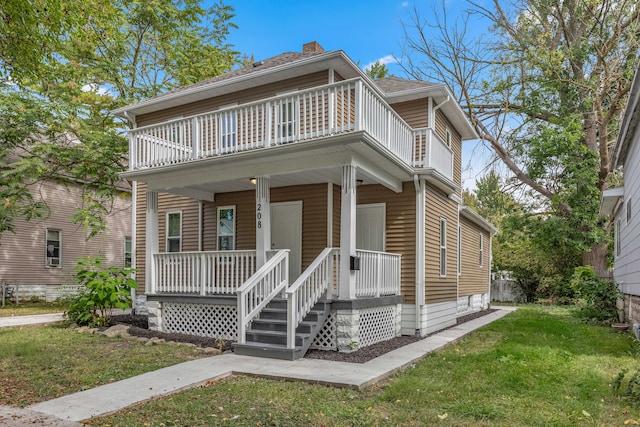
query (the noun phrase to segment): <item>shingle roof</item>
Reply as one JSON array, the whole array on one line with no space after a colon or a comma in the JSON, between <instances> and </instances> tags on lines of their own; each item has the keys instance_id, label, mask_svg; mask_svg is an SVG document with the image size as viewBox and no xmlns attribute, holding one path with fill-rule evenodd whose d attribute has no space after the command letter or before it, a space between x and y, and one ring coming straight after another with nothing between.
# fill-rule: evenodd
<instances>
[{"instance_id":1,"label":"shingle roof","mask_svg":"<svg viewBox=\"0 0 640 427\"><path fill-rule=\"evenodd\" d=\"M375 84L384 92L388 94L398 92L414 89L418 89L427 87L436 86L437 84L428 82L405 79L393 76L389 77L375 80Z\"/></svg>"},{"instance_id":2,"label":"shingle roof","mask_svg":"<svg viewBox=\"0 0 640 427\"><path fill-rule=\"evenodd\" d=\"M264 60L259 61L211 78L189 85L180 87L172 91L161 94L148 99L153 100L160 99L166 96L177 94L181 92L202 86L230 79L236 77L271 68L321 54L323 52L286 52Z\"/></svg>"}]
</instances>

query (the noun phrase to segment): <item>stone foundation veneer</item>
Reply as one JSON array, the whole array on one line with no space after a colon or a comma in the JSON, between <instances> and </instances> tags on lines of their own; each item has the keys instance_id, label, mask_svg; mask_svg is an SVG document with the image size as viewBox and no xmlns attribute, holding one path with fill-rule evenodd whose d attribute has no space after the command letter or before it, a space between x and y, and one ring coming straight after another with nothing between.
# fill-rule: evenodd
<instances>
[{"instance_id":1,"label":"stone foundation veneer","mask_svg":"<svg viewBox=\"0 0 640 427\"><path fill-rule=\"evenodd\" d=\"M156 301L150 300L152 301L147 301L148 315L148 325L150 330L158 331L162 331L162 302Z\"/></svg>"},{"instance_id":2,"label":"stone foundation veneer","mask_svg":"<svg viewBox=\"0 0 640 427\"><path fill-rule=\"evenodd\" d=\"M353 309L349 310L336 310L337 322L337 347L339 352L349 352L357 350L360 344L360 314L358 309Z\"/></svg>"}]
</instances>

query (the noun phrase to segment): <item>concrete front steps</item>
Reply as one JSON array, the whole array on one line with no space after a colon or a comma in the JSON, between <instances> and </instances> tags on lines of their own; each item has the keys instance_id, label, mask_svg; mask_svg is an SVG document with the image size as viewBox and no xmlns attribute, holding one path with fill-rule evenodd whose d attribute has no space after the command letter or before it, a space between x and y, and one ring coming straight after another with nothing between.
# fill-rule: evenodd
<instances>
[{"instance_id":1,"label":"concrete front steps","mask_svg":"<svg viewBox=\"0 0 640 427\"><path fill-rule=\"evenodd\" d=\"M303 357L329 315L331 303L322 301L317 303L298 326L296 329L295 348L291 349L287 348L287 300L273 300L263 309L258 318L254 319L246 333L246 339L245 344L234 344L234 354L289 360L293 360Z\"/></svg>"}]
</instances>

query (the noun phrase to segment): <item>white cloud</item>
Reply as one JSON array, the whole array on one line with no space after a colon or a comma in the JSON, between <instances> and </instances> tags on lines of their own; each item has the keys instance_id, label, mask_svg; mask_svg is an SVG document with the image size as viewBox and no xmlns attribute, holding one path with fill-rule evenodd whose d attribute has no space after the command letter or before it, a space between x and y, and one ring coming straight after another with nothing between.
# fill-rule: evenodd
<instances>
[{"instance_id":1,"label":"white cloud","mask_svg":"<svg viewBox=\"0 0 640 427\"><path fill-rule=\"evenodd\" d=\"M392 55L388 55L371 62L364 67L365 70L369 68L377 62L381 64L386 65L396 63L398 63L398 60Z\"/></svg>"},{"instance_id":2,"label":"white cloud","mask_svg":"<svg viewBox=\"0 0 640 427\"><path fill-rule=\"evenodd\" d=\"M98 94L99 95L104 95L108 93L108 89L104 87L101 87L95 84L87 84L83 86L82 86L81 90L85 92L94 92Z\"/></svg>"},{"instance_id":3,"label":"white cloud","mask_svg":"<svg viewBox=\"0 0 640 427\"><path fill-rule=\"evenodd\" d=\"M408 7L409 3L408 1L405 1L401 3L401 7Z\"/></svg>"}]
</instances>

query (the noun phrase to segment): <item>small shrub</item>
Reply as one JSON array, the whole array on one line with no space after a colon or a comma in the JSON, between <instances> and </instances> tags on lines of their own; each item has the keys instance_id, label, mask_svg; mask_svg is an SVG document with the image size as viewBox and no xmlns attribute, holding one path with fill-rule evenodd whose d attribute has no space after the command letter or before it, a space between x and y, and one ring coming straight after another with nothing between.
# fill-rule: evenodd
<instances>
[{"instance_id":1,"label":"small shrub","mask_svg":"<svg viewBox=\"0 0 640 427\"><path fill-rule=\"evenodd\" d=\"M626 382L626 387L625 384L625 379L628 369L623 369L618 374L612 383L613 392L616 396L625 397L636 402L640 402L640 370L637 370Z\"/></svg>"},{"instance_id":2,"label":"small shrub","mask_svg":"<svg viewBox=\"0 0 640 427\"><path fill-rule=\"evenodd\" d=\"M610 280L599 279L591 266L576 268L570 282L571 286L576 292L580 300L578 314L585 319L597 322L614 322L618 321L617 302L622 295L616 283Z\"/></svg>"},{"instance_id":3,"label":"small shrub","mask_svg":"<svg viewBox=\"0 0 640 427\"><path fill-rule=\"evenodd\" d=\"M119 267L102 268L102 257L88 257L78 262L76 269L76 280L82 286L78 292L67 300L68 309L65 313L66 317L79 325L102 326L108 323L114 308L125 309L131 307L131 298L130 291L138 286L135 280L130 277L134 270L129 268Z\"/></svg>"}]
</instances>

